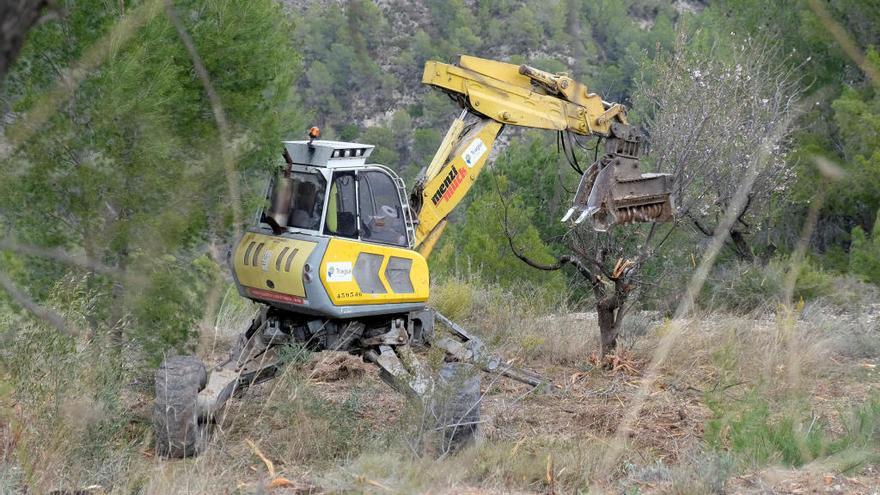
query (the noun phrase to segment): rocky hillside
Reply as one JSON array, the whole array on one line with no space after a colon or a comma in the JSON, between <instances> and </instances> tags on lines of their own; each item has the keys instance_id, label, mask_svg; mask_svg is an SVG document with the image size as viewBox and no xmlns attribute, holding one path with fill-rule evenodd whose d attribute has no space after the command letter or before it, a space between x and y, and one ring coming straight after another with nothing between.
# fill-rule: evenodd
<instances>
[{"instance_id":1,"label":"rocky hillside","mask_svg":"<svg viewBox=\"0 0 880 495\"><path fill-rule=\"evenodd\" d=\"M437 126L437 113L447 113L452 107L436 95L426 98L427 91L420 86L422 65L427 58L453 61L457 54L466 53L494 59L534 64L555 71L571 71L608 98L626 99L632 74L623 74L624 65L632 66L640 51L651 49L657 40L665 38L673 23L683 16L701 11L705 7L701 1L669 0L592 1L570 0L550 3L533 0L508 0L499 2L418 0L334 1L281 0L294 22L296 37L301 48L304 73L298 84L306 106L315 113L315 119L338 133L352 135L352 130L342 131L353 123L362 129L379 126L391 126L394 113L404 109L420 125Z\"/></svg>"}]
</instances>

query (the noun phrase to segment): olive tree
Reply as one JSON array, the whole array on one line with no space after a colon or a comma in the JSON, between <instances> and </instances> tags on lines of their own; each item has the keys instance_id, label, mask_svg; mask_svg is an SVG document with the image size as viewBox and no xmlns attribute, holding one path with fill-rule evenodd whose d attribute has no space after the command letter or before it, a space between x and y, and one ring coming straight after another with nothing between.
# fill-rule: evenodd
<instances>
[{"instance_id":1,"label":"olive tree","mask_svg":"<svg viewBox=\"0 0 880 495\"><path fill-rule=\"evenodd\" d=\"M784 60L765 42L732 38L722 48L720 44L697 43L694 39L680 36L670 53L661 53L647 66L635 92L636 111L651 145L642 162L649 168L673 175L674 220L667 224L618 225L606 232L594 232L588 224L572 225L562 239L566 252L551 263L538 263L518 246L517 233L505 227L510 249L520 259L534 268L551 271L573 266L594 296L603 356L614 351L624 315L640 298L635 295L669 273L662 267L648 262L672 247L669 238L687 239L693 246L701 247L703 238L721 235L738 257L753 257L746 241L746 234L761 227L768 202L775 195L783 195L794 171L786 155L791 119L800 93L796 67ZM718 233L725 211L737 205L736 220L732 227ZM748 188L745 204L735 205L733 199L744 185ZM688 270L687 266L677 265L676 270Z\"/></svg>"},{"instance_id":2,"label":"olive tree","mask_svg":"<svg viewBox=\"0 0 880 495\"><path fill-rule=\"evenodd\" d=\"M756 176L746 201L738 210L736 222L730 230L727 245L738 258L749 260L755 257L747 239L765 224L770 199L784 194L794 178L794 170L786 152L791 129L790 118L800 95L799 67L766 43L750 39L738 40L733 35L725 51L715 46L704 52L685 49L685 39L681 38L675 52L659 58L653 65L652 79L640 81L636 94L636 106L644 112L643 124L650 134L651 150L648 160L662 170L673 174L678 218L704 237L711 237L723 214L731 203L744 175L758 157L758 150L767 143L772 152L763 157L755 170Z\"/></svg>"}]
</instances>

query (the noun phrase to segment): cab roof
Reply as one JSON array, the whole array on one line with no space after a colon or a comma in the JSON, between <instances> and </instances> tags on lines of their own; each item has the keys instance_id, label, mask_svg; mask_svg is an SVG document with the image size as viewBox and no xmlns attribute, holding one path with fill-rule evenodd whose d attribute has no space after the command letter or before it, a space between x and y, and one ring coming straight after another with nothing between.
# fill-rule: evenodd
<instances>
[{"instance_id":1,"label":"cab roof","mask_svg":"<svg viewBox=\"0 0 880 495\"><path fill-rule=\"evenodd\" d=\"M323 140L315 140L311 141L284 141L283 144L288 155L294 164L330 168L347 167L363 165L374 149L373 145L346 142Z\"/></svg>"}]
</instances>

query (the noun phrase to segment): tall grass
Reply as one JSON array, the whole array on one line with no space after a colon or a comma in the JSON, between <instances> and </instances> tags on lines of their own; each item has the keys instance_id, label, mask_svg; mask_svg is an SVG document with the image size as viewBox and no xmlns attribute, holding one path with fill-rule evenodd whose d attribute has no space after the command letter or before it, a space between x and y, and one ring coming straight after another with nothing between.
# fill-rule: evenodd
<instances>
[{"instance_id":1,"label":"tall grass","mask_svg":"<svg viewBox=\"0 0 880 495\"><path fill-rule=\"evenodd\" d=\"M505 289L497 285L485 285L478 279L449 278L432 288L431 305L453 320L473 329L493 347L508 357L527 363L548 359L557 364L572 364L584 361L598 343L598 326L592 313L579 313L574 316L567 300L558 300L552 293L542 292L540 288Z\"/></svg>"},{"instance_id":2,"label":"tall grass","mask_svg":"<svg viewBox=\"0 0 880 495\"><path fill-rule=\"evenodd\" d=\"M618 418L615 408L628 402L640 377L586 367L588 355L598 347L596 321L590 313L574 313L562 303L546 301L535 295L482 285L478 280L453 279L434 288L432 302L485 340L506 359L541 371L562 387L553 395L528 395L506 382L484 374L486 432L477 444L439 460L412 448L420 417L409 414L407 402L374 377L324 378L311 371L330 356L293 347L284 353L288 364L278 379L256 387L231 402L204 455L192 460L166 460L153 457L149 417L151 388L148 371L131 364L140 362L102 339L74 340L6 315L0 366L0 490L13 491L26 487L35 493L100 485L111 493L258 493L271 480L264 465L246 441L250 439L275 466L277 476L332 492L369 493L458 493L471 489L500 492L587 493L613 491L632 493L645 483L657 484L667 493L721 493L730 476L776 465L797 467L821 462L852 473L878 457L880 397L843 397L835 402L818 402L814 397L830 384L859 390L860 380L874 380L868 371L841 363L874 362L880 355L874 314L851 307L845 312L831 302L818 301L775 313L768 306L758 317L702 313L681 322L686 336L671 350L640 421L651 427L630 439L609 481L602 461ZM221 356L230 339L253 317L254 307L229 291L223 299L214 328L206 328L198 352L208 362ZM650 314L632 313L626 341L636 368L648 360L668 325ZM690 418L704 408L703 436L679 443L674 432L654 431L682 410ZM586 401L592 415L567 415L555 403ZM675 452L675 461L657 453L657 445ZM655 411L673 411L672 415L651 419Z\"/></svg>"},{"instance_id":3,"label":"tall grass","mask_svg":"<svg viewBox=\"0 0 880 495\"><path fill-rule=\"evenodd\" d=\"M4 428L0 428L0 441L4 476L39 492L97 484L109 486L124 479L131 458L141 448L145 433L145 422L133 413L140 399L130 385L135 375L127 368L124 356L108 342L97 340L86 342L59 335L38 325L24 325L17 329L2 348L4 384L0 401Z\"/></svg>"},{"instance_id":4,"label":"tall grass","mask_svg":"<svg viewBox=\"0 0 880 495\"><path fill-rule=\"evenodd\" d=\"M866 462L875 462L880 459L880 397L876 397L861 405L854 407L846 417L844 435L836 435L829 432L822 418L788 412L771 415L770 402L756 394L737 401L725 402L708 401L714 415L706 427L706 439L710 446L727 451L748 467L761 467L770 464L798 467L818 459L848 453L847 462L853 462L853 455L859 459L850 468Z\"/></svg>"}]
</instances>

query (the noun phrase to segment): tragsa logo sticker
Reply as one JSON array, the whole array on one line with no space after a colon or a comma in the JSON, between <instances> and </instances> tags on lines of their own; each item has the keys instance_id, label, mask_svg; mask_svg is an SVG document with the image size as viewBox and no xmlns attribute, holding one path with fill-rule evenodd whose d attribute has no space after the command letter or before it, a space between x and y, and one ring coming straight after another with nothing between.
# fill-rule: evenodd
<instances>
[{"instance_id":1,"label":"tragsa logo sticker","mask_svg":"<svg viewBox=\"0 0 880 495\"><path fill-rule=\"evenodd\" d=\"M353 279L353 271L351 262L328 262L326 270L326 278L328 282L351 282Z\"/></svg>"}]
</instances>

